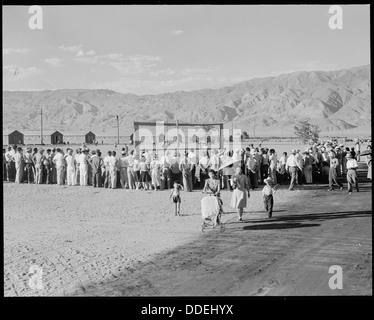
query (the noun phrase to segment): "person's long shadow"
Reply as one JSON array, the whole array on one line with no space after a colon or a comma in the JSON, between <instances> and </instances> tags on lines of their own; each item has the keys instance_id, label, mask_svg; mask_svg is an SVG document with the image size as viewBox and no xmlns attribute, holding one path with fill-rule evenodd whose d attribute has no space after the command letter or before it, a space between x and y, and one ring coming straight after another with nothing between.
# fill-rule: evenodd
<instances>
[{"instance_id":1,"label":"person's long shadow","mask_svg":"<svg viewBox=\"0 0 374 320\"><path fill-rule=\"evenodd\" d=\"M270 223L258 225L252 225L243 227L243 230L266 230L285 229L299 228L312 227L316 227L321 225L319 224L308 224L296 223L290 222L292 223Z\"/></svg>"},{"instance_id":2,"label":"person's long shadow","mask_svg":"<svg viewBox=\"0 0 374 320\"><path fill-rule=\"evenodd\" d=\"M300 214L280 216L273 216L271 220L282 221L288 221L292 224L292 221L321 221L333 219L354 218L362 217L366 217L372 214L372 211L368 210L360 211L338 212L332 212L312 214ZM254 220L250 220L250 222L255 223L266 223L270 221L264 219L258 220Z\"/></svg>"}]
</instances>

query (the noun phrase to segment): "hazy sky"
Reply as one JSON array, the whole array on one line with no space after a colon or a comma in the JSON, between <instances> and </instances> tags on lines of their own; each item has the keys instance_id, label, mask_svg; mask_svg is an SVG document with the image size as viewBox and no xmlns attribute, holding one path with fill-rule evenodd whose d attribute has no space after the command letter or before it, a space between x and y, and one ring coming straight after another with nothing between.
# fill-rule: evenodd
<instances>
[{"instance_id":1,"label":"hazy sky","mask_svg":"<svg viewBox=\"0 0 374 320\"><path fill-rule=\"evenodd\" d=\"M256 77L270 76L301 70L334 70L353 67L370 63L370 47L369 6L343 6L343 30L330 30L328 23L330 16L327 6L161 6L43 6L43 30L31 30L28 25L29 18L28 7L3 7L3 90L38 90L68 88L103 88L125 93L151 94L182 90L190 90L206 88L218 88Z\"/></svg>"}]
</instances>

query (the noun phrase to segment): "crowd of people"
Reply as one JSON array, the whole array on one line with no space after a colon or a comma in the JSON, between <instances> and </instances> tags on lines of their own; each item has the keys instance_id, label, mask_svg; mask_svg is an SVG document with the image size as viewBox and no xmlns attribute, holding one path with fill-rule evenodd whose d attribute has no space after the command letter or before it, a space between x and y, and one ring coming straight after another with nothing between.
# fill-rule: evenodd
<instances>
[{"instance_id":1,"label":"crowd of people","mask_svg":"<svg viewBox=\"0 0 374 320\"><path fill-rule=\"evenodd\" d=\"M328 184L328 191L332 191L335 186L343 190L340 177L345 177L348 185L347 191L350 195L354 189L359 192L356 170L361 153L360 144L350 148L335 141L322 141L309 146L306 150L292 149L289 156L286 151L279 157L274 149L256 147L252 144L245 148L231 151L215 149L198 153L193 149L182 152L166 150L158 157L158 153L146 150L131 150L125 145L118 156L116 151L109 151L104 156L99 149L91 150L84 144L74 152L69 146L64 153L62 148L43 149L27 147L25 153L21 146L9 146L7 150L3 148L3 180L17 183L54 184L72 186L90 186L97 188L148 190L171 190L170 196L175 204L175 214L180 216L181 190L187 193L197 189L220 197L220 190L228 190L232 192L230 207L237 209L240 222L251 191L262 186L263 202L269 218L272 216L273 196L279 185L289 185L288 190L293 191L296 185L317 183ZM367 178L371 179L371 146L369 142L365 155L365 160L368 169Z\"/></svg>"},{"instance_id":2,"label":"crowd of people","mask_svg":"<svg viewBox=\"0 0 374 320\"><path fill-rule=\"evenodd\" d=\"M62 148L44 149L27 147L25 153L20 146L9 146L7 150L3 148L3 174L4 180L18 183L55 184L71 186L79 185L86 186L143 190L156 190L172 189L175 182L182 184L185 192L206 188L205 182L209 178L209 171L213 172L215 176L220 182L220 189L233 190L232 178L236 173L236 168L240 167L242 172L248 179L249 190L257 189L260 185L265 185L264 179L270 177L273 184L289 185L289 190L294 190L295 185L318 183L329 183L328 190L333 190L335 186L343 188L337 177L347 176L348 191L352 191L351 180L356 187L357 179L348 176L353 161L359 161L360 153L355 147L350 148L330 141L322 141L313 145L302 151L293 148L290 153L285 152L279 157L274 149L256 147L252 144L245 148L231 151L214 149L207 151L202 151L198 154L192 149L181 152L167 150L160 158L155 152L144 150L131 150L126 146L122 148L121 152L117 155L116 151L108 151L106 155L102 155L99 149L91 150L85 145L75 150L67 148L65 153ZM368 178L371 178L371 155L367 155L366 160L368 168ZM372 149L369 144L367 148Z\"/></svg>"}]
</instances>

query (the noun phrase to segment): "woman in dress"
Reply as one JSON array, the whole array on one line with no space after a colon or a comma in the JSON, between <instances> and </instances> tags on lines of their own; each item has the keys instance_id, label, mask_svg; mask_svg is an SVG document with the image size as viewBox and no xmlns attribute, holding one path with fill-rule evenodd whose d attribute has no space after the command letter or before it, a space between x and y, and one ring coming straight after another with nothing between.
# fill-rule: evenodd
<instances>
[{"instance_id":1,"label":"woman in dress","mask_svg":"<svg viewBox=\"0 0 374 320\"><path fill-rule=\"evenodd\" d=\"M202 192L205 193L210 193L215 195L219 194L221 188L220 187L220 181L216 177L215 171L211 169L208 174L209 176L209 178L205 180L205 184Z\"/></svg>"},{"instance_id":2,"label":"woman in dress","mask_svg":"<svg viewBox=\"0 0 374 320\"><path fill-rule=\"evenodd\" d=\"M365 161L368 167L368 171L367 176L368 179L372 179L372 158L371 154L370 154L366 156L366 161ZM367 147L368 150L371 150L371 146L369 144Z\"/></svg>"},{"instance_id":3,"label":"woman in dress","mask_svg":"<svg viewBox=\"0 0 374 320\"><path fill-rule=\"evenodd\" d=\"M232 164L228 166L225 166L222 170L222 188L227 190L229 191L231 190L230 181L231 176L234 174L232 167ZM221 157L221 162L223 167L226 163L230 163L231 162L231 158L229 154L229 151L225 151L223 155Z\"/></svg>"},{"instance_id":4,"label":"woman in dress","mask_svg":"<svg viewBox=\"0 0 374 320\"><path fill-rule=\"evenodd\" d=\"M312 165L314 162L314 158L309 152L309 150L306 150L303 154L304 166L303 171L305 178L306 184L310 184L313 182L312 173Z\"/></svg>"},{"instance_id":5,"label":"woman in dress","mask_svg":"<svg viewBox=\"0 0 374 320\"><path fill-rule=\"evenodd\" d=\"M277 184L277 156L274 149L270 149L269 162L269 175L275 184Z\"/></svg>"},{"instance_id":6,"label":"woman in dress","mask_svg":"<svg viewBox=\"0 0 374 320\"><path fill-rule=\"evenodd\" d=\"M238 215L239 216L238 221L242 221L242 218L243 210L247 205L247 199L250 195L250 188L248 180L248 177L243 174L242 175L242 171L241 167L237 167L235 170L235 174L232 178L231 182L234 189L233 193L231 198L230 207L237 209Z\"/></svg>"},{"instance_id":7,"label":"woman in dress","mask_svg":"<svg viewBox=\"0 0 374 320\"><path fill-rule=\"evenodd\" d=\"M153 186L155 191L157 191L157 187L160 187L161 185L160 177L161 171L161 163L158 161L157 156L158 155L154 154L153 159L150 164L151 174L152 186Z\"/></svg>"},{"instance_id":8,"label":"woman in dress","mask_svg":"<svg viewBox=\"0 0 374 320\"><path fill-rule=\"evenodd\" d=\"M209 159L206 151L202 151L202 155L199 160L200 170L201 168L200 175L200 186L203 188L205 185L205 181L208 177L207 170L208 172L209 163Z\"/></svg>"}]
</instances>

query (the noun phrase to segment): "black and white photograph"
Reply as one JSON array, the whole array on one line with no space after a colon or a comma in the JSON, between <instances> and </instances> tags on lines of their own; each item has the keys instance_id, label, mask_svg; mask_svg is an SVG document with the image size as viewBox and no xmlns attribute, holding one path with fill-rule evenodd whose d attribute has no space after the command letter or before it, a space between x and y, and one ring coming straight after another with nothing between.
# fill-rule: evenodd
<instances>
[{"instance_id":1,"label":"black and white photograph","mask_svg":"<svg viewBox=\"0 0 374 320\"><path fill-rule=\"evenodd\" d=\"M3 256L5 297L211 297L279 297L372 296L372 200L370 18L370 5L168 5L158 4L136 5L3 5ZM181 310L171 304L161 307L146 303L135 311L139 315L161 315L165 318L178 315L235 314L235 304L222 300L211 306L186 302Z\"/></svg>"}]
</instances>

